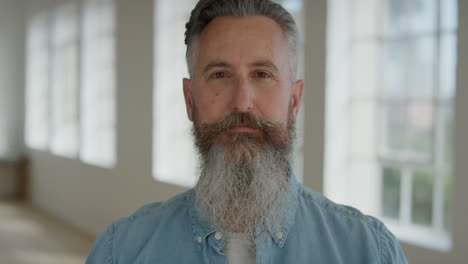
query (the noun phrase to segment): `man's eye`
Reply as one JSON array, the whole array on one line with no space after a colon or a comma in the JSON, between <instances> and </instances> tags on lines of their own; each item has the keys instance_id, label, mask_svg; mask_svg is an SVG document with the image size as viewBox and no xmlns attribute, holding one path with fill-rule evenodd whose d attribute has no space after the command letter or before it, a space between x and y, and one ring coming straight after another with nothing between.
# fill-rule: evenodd
<instances>
[{"instance_id":1,"label":"man's eye","mask_svg":"<svg viewBox=\"0 0 468 264\"><path fill-rule=\"evenodd\" d=\"M260 78L270 78L270 75L268 73L264 72L256 72L255 75L255 77Z\"/></svg>"},{"instance_id":2,"label":"man's eye","mask_svg":"<svg viewBox=\"0 0 468 264\"><path fill-rule=\"evenodd\" d=\"M216 79L225 78L226 76L227 75L223 72L216 72L211 76Z\"/></svg>"}]
</instances>

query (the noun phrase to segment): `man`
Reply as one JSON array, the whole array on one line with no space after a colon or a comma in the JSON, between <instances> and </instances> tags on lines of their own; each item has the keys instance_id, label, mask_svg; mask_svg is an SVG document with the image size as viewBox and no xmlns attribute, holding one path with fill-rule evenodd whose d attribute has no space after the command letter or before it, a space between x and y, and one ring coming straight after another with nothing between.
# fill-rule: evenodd
<instances>
[{"instance_id":1,"label":"man","mask_svg":"<svg viewBox=\"0 0 468 264\"><path fill-rule=\"evenodd\" d=\"M298 184L289 165L294 137L294 123L299 110L303 89L303 81L296 79L296 26L290 14L279 5L267 0L200 0L196 6L186 27L187 60L190 78L182 81L188 117L193 123L193 132L200 159L200 176L196 187L167 201L146 205L131 216L114 222L100 235L86 263L337 263L357 264L370 263L407 263L398 242L382 223L351 208L338 205Z\"/></svg>"}]
</instances>

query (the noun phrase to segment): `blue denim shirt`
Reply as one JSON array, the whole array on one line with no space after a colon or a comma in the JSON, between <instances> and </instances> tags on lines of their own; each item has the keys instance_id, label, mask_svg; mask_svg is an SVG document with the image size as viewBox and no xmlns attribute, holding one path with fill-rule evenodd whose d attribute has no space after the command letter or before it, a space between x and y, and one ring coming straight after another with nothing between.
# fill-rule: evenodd
<instances>
[{"instance_id":1,"label":"blue denim shirt","mask_svg":"<svg viewBox=\"0 0 468 264\"><path fill-rule=\"evenodd\" d=\"M286 219L279 230L257 228L256 264L286 263L363 264L408 263L398 241L381 222L350 207L335 204L323 196L308 189L297 183L293 175L289 182L290 202ZM167 201L149 204L143 207L130 216L114 222L100 235L91 251L86 264L111 264L188 263L192 264L203 263L227 263L227 257L222 251L225 242L222 234L211 228L205 220L200 217L194 205L194 189L176 196Z\"/></svg>"}]
</instances>

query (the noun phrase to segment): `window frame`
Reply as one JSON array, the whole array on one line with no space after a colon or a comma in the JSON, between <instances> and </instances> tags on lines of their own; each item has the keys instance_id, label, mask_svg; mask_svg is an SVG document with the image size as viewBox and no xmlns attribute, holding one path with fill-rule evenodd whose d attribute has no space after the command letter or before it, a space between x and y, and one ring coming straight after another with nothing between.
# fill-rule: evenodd
<instances>
[{"instance_id":1,"label":"window frame","mask_svg":"<svg viewBox=\"0 0 468 264\"><path fill-rule=\"evenodd\" d=\"M443 251L449 250L452 246L451 233L444 230L444 224L445 210L444 206L445 178L453 174L453 164L445 163L445 143L448 134L453 128L445 128L448 114L454 111L453 97L448 99L443 98L441 78L442 42L451 38L456 37L457 29L442 28L441 8L436 9L437 17L435 23L435 31L422 34L404 34L400 36L386 36L382 34L384 16L381 3L389 0L383 0L378 3L373 1L374 18L374 26L369 26L370 21L366 21L355 17L358 11L356 5L370 2L362 0L339 6L328 3L329 8L337 8L342 11L329 10L329 19L347 20L352 23L337 28L336 23L329 20L328 30L336 30L340 36L333 35L329 32L329 47L335 52L341 52L341 59L346 61L348 69L342 70L330 67L336 66L336 58L332 61L328 57L327 87L336 90L344 90L339 85L350 90L345 102L340 105L345 110L339 113L329 107L335 104L330 96L336 92L327 91L327 127L325 173L325 194L339 202L360 208L365 213L376 216L385 222L400 239L411 243ZM434 96L429 99L434 123L430 137L432 148L430 155L417 155L407 152L402 156L388 151L383 147L386 140L386 125L382 120L385 115L384 110L392 100L383 94L383 48L387 41L391 41L395 38L405 39L423 36L423 34L434 40L433 89ZM344 126L335 124L337 117L344 118L349 118L356 103L361 103L362 98L356 98L353 90L355 74L352 70L353 66L356 45L365 45L373 42L378 52L374 62L379 69L377 79L372 85L374 92L370 99L374 102L377 114L372 120L376 136L375 141L374 158L368 158L367 162L374 164L368 168L373 168L374 179L370 191L368 183L362 184L366 187L359 187L360 183L355 181L363 180L362 176L355 178L353 168L360 161L353 156L353 143L352 133L340 131L345 143L340 150L330 140L339 138L333 128ZM432 210L431 223L429 227L416 224L411 221L412 212L413 172L419 169L433 171ZM399 216L398 220L383 216L383 188L384 176L382 172L385 167L395 168L401 172L400 185ZM421 97L417 98L403 97L405 99L396 102L406 105L419 100L428 100ZM363 31L355 32L356 19L367 22ZM332 81L332 74L337 69L339 77L349 81L340 83ZM340 46L330 46L338 37L347 39L347 43ZM367 200L361 197L355 198L357 192L367 192ZM345 158L340 159L335 152L345 149ZM352 117L346 126L348 131L353 131ZM435 0L435 5L440 8L443 1ZM345 176L336 174L340 172L350 174ZM337 14L341 14L342 18L336 18ZM341 169L332 168L339 165Z\"/></svg>"}]
</instances>

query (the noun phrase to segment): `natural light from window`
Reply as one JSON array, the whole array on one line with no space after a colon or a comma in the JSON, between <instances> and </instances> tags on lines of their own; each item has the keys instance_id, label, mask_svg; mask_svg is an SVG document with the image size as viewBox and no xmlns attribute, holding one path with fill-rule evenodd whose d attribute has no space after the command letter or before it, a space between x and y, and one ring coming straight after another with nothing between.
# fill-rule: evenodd
<instances>
[{"instance_id":1,"label":"natural light from window","mask_svg":"<svg viewBox=\"0 0 468 264\"><path fill-rule=\"evenodd\" d=\"M51 42L52 59L51 78L51 140L50 144L51 150L54 154L70 157L75 157L78 153L79 142L78 95L78 52L79 30L78 24L79 20L78 15L78 8L74 3L70 2L62 5L57 8L53 15Z\"/></svg>"},{"instance_id":2,"label":"natural light from window","mask_svg":"<svg viewBox=\"0 0 468 264\"><path fill-rule=\"evenodd\" d=\"M450 225L451 221L452 173L452 144L456 57L457 0L357 0L353 1L329 0L327 83L325 192L332 200L354 206L383 220L400 239L418 245L441 250L449 250L451 246Z\"/></svg>"},{"instance_id":3,"label":"natural light from window","mask_svg":"<svg viewBox=\"0 0 468 264\"><path fill-rule=\"evenodd\" d=\"M26 93L25 100L26 110L25 133L25 139L27 146L35 149L48 150L49 134L49 126L50 122L49 117L49 65L50 61L49 36L49 18L46 13L38 13L32 16L28 23L27 30L26 61Z\"/></svg>"},{"instance_id":4,"label":"natural light from window","mask_svg":"<svg viewBox=\"0 0 468 264\"><path fill-rule=\"evenodd\" d=\"M191 9L195 6L196 0L180 0L175 8L173 1L167 0L157 0L155 4L155 32L154 97L153 102L154 106L153 121L153 176L158 180L188 187L193 186L196 180L196 154L193 146L191 134L191 124L187 118L185 104L182 89L182 78L189 78L185 61L185 46L184 41L185 23L188 21Z\"/></svg>"},{"instance_id":5,"label":"natural light from window","mask_svg":"<svg viewBox=\"0 0 468 264\"><path fill-rule=\"evenodd\" d=\"M84 0L82 28L82 50L81 83L82 87L81 94L81 144L80 155L82 160L87 163L105 167L114 167L116 160L116 151L115 146L116 137L115 133L116 127L116 106L115 73L115 5L113 0Z\"/></svg>"},{"instance_id":6,"label":"natural light from window","mask_svg":"<svg viewBox=\"0 0 468 264\"><path fill-rule=\"evenodd\" d=\"M25 136L27 145L32 148L50 152L54 154L70 158L79 158L86 163L102 167L114 167L116 162L116 123L115 44L115 0L83 0L85 1L59 2L49 8L32 14L28 24L26 51L26 113Z\"/></svg>"}]
</instances>

